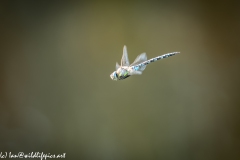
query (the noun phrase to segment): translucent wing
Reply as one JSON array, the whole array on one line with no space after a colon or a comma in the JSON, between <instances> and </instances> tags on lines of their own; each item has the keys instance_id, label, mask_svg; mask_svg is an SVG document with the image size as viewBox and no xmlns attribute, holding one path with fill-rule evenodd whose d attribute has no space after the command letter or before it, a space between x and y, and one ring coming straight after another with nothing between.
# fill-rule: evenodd
<instances>
[{"instance_id":1,"label":"translucent wing","mask_svg":"<svg viewBox=\"0 0 240 160\"><path fill-rule=\"evenodd\" d=\"M128 74L130 75L141 75L142 73L142 71L133 71Z\"/></svg>"},{"instance_id":2,"label":"translucent wing","mask_svg":"<svg viewBox=\"0 0 240 160\"><path fill-rule=\"evenodd\" d=\"M143 54L138 55L134 62L129 66L134 66L139 64L147 60L147 56L146 53L141 53ZM143 71L146 67L147 66L143 66L137 69L139 70L136 71Z\"/></svg>"},{"instance_id":3,"label":"translucent wing","mask_svg":"<svg viewBox=\"0 0 240 160\"><path fill-rule=\"evenodd\" d=\"M129 66L129 64L130 66L127 52L127 48L124 44L123 53L123 55L121 61L121 66Z\"/></svg>"},{"instance_id":4,"label":"translucent wing","mask_svg":"<svg viewBox=\"0 0 240 160\"><path fill-rule=\"evenodd\" d=\"M120 66L116 61L116 69L117 71Z\"/></svg>"}]
</instances>

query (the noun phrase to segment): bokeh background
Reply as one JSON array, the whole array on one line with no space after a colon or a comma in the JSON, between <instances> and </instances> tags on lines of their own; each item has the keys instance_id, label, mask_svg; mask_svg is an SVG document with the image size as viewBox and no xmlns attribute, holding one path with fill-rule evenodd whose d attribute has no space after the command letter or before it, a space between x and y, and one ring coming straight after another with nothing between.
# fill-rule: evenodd
<instances>
[{"instance_id":1,"label":"bokeh background","mask_svg":"<svg viewBox=\"0 0 240 160\"><path fill-rule=\"evenodd\" d=\"M240 158L240 100L239 96L240 86L240 44L240 16L239 3L234 1L223 2L219 1L179 1L175 0L147 1L96 1L0 1L1 29L0 62L0 152L10 151L16 153L22 151L26 153L35 151L54 154L66 153L66 159L141 160L153 160L157 159L172 160L203 160L236 159ZM127 45L130 61L134 60L136 56L143 52L150 58L169 52L180 51L181 54L159 61L148 66L142 76L133 76L123 81L112 81L109 76L114 70L116 61L120 62L123 45Z\"/></svg>"}]
</instances>

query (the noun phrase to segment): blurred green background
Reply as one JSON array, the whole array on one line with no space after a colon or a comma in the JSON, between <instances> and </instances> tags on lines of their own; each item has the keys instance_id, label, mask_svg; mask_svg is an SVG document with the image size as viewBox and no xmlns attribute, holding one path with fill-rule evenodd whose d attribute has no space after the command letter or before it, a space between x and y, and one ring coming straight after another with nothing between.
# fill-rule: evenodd
<instances>
[{"instance_id":1,"label":"blurred green background","mask_svg":"<svg viewBox=\"0 0 240 160\"><path fill-rule=\"evenodd\" d=\"M1 22L0 29L1 37L0 62L0 151L23 152L27 153L36 151L54 154L66 153L67 159L138 160L201 160L238 159L240 155L240 120L239 116L240 106L239 92L240 88L240 44L240 16L239 3L232 1L224 2L218 1L192 1L164 0L160 1L32 1L0 1ZM123 81L112 81L109 76L114 70L116 61L120 62L123 45L127 45L131 63L141 52L146 52L149 58L179 50L181 54L159 61L148 66L141 76L133 76Z\"/></svg>"}]
</instances>

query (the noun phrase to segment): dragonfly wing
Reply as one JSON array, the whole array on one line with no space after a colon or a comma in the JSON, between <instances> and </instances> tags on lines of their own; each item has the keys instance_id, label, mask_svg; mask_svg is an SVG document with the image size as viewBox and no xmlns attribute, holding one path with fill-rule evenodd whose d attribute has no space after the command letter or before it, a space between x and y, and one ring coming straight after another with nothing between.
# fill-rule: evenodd
<instances>
[{"instance_id":1,"label":"dragonfly wing","mask_svg":"<svg viewBox=\"0 0 240 160\"><path fill-rule=\"evenodd\" d=\"M143 54L138 55L136 59L134 61L130 66L133 66L141 63L147 60L147 57L146 53L141 53Z\"/></svg>"},{"instance_id":2,"label":"dragonfly wing","mask_svg":"<svg viewBox=\"0 0 240 160\"><path fill-rule=\"evenodd\" d=\"M116 69L117 71L119 67L120 69L120 64L119 66L118 62L116 62Z\"/></svg>"},{"instance_id":3,"label":"dragonfly wing","mask_svg":"<svg viewBox=\"0 0 240 160\"><path fill-rule=\"evenodd\" d=\"M139 64L145 61L147 61L147 57L146 53L141 53L143 54L138 55L134 62L129 66L134 66ZM136 71L143 71L146 67L146 65L145 65L141 67Z\"/></svg>"},{"instance_id":4,"label":"dragonfly wing","mask_svg":"<svg viewBox=\"0 0 240 160\"><path fill-rule=\"evenodd\" d=\"M130 75L141 75L143 73L140 71L133 71L128 74Z\"/></svg>"},{"instance_id":5,"label":"dragonfly wing","mask_svg":"<svg viewBox=\"0 0 240 160\"><path fill-rule=\"evenodd\" d=\"M138 71L142 71L145 70L146 66L146 65L139 67Z\"/></svg>"},{"instance_id":6,"label":"dragonfly wing","mask_svg":"<svg viewBox=\"0 0 240 160\"><path fill-rule=\"evenodd\" d=\"M123 53L123 55L121 61L121 66L129 66L130 65L129 62L127 50L127 48L124 44Z\"/></svg>"}]
</instances>

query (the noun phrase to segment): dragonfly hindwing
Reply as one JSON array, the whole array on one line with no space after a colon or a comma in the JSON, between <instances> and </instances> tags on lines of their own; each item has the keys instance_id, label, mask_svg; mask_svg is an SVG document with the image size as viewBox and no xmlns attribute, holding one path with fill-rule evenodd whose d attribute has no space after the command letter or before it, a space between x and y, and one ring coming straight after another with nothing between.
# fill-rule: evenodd
<instances>
[{"instance_id":1,"label":"dragonfly hindwing","mask_svg":"<svg viewBox=\"0 0 240 160\"><path fill-rule=\"evenodd\" d=\"M135 66L145 61L147 61L147 57L146 53L141 53L143 54L138 55L134 62L129 66ZM142 66L134 67L134 70L137 71L143 71L146 67L146 65L144 65Z\"/></svg>"}]
</instances>

